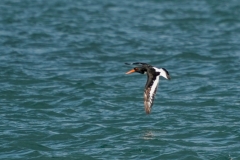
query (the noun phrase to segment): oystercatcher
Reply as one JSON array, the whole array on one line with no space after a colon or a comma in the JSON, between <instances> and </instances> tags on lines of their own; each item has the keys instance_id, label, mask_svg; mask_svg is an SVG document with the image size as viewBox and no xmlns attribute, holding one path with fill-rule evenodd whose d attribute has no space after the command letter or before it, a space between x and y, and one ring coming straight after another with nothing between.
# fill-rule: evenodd
<instances>
[{"instance_id":1,"label":"oystercatcher","mask_svg":"<svg viewBox=\"0 0 240 160\"><path fill-rule=\"evenodd\" d=\"M159 81L159 77L162 76L167 79L170 80L170 76L168 71L164 68L157 68L150 65L146 63L136 62L134 63L126 63L124 64L131 65L139 65L139 67L136 67L126 73L127 74L132 74L130 73L137 72L143 74L147 74L148 79L147 80L145 87L144 94L144 105L146 113L146 114L150 114L154 99L154 97L156 93Z\"/></svg>"}]
</instances>

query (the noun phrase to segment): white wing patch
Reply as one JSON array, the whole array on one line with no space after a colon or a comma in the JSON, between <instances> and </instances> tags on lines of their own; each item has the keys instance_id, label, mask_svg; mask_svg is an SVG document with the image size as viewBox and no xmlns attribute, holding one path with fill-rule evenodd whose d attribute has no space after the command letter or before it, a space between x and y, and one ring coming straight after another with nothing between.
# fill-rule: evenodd
<instances>
[{"instance_id":1,"label":"white wing patch","mask_svg":"<svg viewBox=\"0 0 240 160\"><path fill-rule=\"evenodd\" d=\"M153 83L153 84L150 91L150 97L153 97L156 92L158 86L159 80L159 76L157 76L154 82Z\"/></svg>"},{"instance_id":2,"label":"white wing patch","mask_svg":"<svg viewBox=\"0 0 240 160\"><path fill-rule=\"evenodd\" d=\"M169 74L167 70L163 68L157 69L159 68L153 67L156 71L157 72L161 73L160 74L160 76L164 77L166 79L170 80L171 79Z\"/></svg>"}]
</instances>

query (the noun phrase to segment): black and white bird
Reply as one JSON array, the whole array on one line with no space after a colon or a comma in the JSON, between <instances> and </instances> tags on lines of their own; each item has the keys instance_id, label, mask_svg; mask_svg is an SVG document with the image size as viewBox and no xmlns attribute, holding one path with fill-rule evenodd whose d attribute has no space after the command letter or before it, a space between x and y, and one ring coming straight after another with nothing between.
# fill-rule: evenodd
<instances>
[{"instance_id":1,"label":"black and white bird","mask_svg":"<svg viewBox=\"0 0 240 160\"><path fill-rule=\"evenodd\" d=\"M156 93L158 86L160 76L161 76L169 80L170 80L170 76L168 71L164 68L157 68L150 65L146 63L136 62L134 63L126 63L124 64L131 65L139 65L139 67L136 67L126 73L126 74L130 74L134 72L137 72L143 74L147 74L147 81L145 86L144 95L144 105L146 113L146 114L150 114L152 106L153 106L154 97Z\"/></svg>"}]
</instances>

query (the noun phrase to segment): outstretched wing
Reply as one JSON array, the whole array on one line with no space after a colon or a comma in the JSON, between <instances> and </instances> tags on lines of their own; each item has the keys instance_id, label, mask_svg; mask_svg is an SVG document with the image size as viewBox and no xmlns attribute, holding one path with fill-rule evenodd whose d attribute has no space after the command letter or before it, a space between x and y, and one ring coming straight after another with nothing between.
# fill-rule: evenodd
<instances>
[{"instance_id":1,"label":"outstretched wing","mask_svg":"<svg viewBox=\"0 0 240 160\"><path fill-rule=\"evenodd\" d=\"M146 113L147 114L148 114L152 111L151 110L153 103L156 92L158 87L159 79L159 75L152 75L154 76L148 75L148 80L145 87L144 96L144 105Z\"/></svg>"},{"instance_id":2,"label":"outstretched wing","mask_svg":"<svg viewBox=\"0 0 240 160\"><path fill-rule=\"evenodd\" d=\"M127 65L145 65L150 67L152 66L146 63L139 62L135 62L133 63L124 63Z\"/></svg>"}]
</instances>

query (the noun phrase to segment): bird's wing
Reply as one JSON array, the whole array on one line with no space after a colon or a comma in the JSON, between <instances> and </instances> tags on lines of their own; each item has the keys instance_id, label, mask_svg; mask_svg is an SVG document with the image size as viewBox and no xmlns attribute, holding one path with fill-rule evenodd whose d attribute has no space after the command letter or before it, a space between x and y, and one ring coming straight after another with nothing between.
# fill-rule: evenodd
<instances>
[{"instance_id":1,"label":"bird's wing","mask_svg":"<svg viewBox=\"0 0 240 160\"><path fill-rule=\"evenodd\" d=\"M135 62L133 63L124 63L127 65L145 65L150 67L152 66L146 63L139 62Z\"/></svg>"},{"instance_id":2,"label":"bird's wing","mask_svg":"<svg viewBox=\"0 0 240 160\"><path fill-rule=\"evenodd\" d=\"M148 79L145 87L144 96L144 105L146 113L147 114L148 114L151 112L152 104L153 106L154 97L156 93L158 87L159 79L159 75L148 75Z\"/></svg>"}]
</instances>

